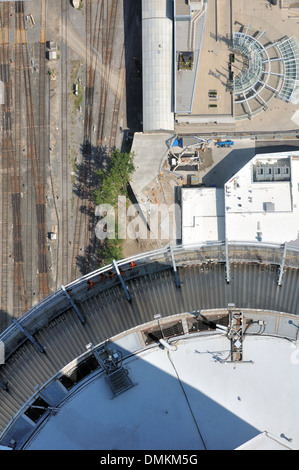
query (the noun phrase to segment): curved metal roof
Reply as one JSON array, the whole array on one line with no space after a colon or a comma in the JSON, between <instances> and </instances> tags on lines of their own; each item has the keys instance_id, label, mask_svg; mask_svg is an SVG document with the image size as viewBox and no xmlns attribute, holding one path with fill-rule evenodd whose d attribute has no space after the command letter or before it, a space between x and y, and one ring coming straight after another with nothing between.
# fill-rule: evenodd
<instances>
[{"instance_id":1,"label":"curved metal roof","mask_svg":"<svg viewBox=\"0 0 299 470\"><path fill-rule=\"evenodd\" d=\"M279 326L281 335L297 339L298 334L297 317L299 310L299 248L275 244L253 243L231 243L226 246L221 243L215 243L185 248L181 247L166 248L138 255L100 269L69 284L35 306L11 325L0 337L5 346L5 363L0 366L0 399L1 403L0 420L0 444L9 446L12 439L17 441L18 446L23 445L34 429L24 416L26 409L42 388L55 408L66 397L54 379L69 363L78 364L77 358L85 354L87 345L91 344L96 346L124 332L133 333L137 328L141 330L145 323L153 322L156 314L161 315L161 322L178 323L177 317L183 314L190 323L189 332L193 332L193 321L197 314L206 310L227 309L229 303L234 303L237 308L248 311L251 319L254 314L251 310L258 310L257 315L266 315L270 311L266 325L266 333L277 335ZM230 282L227 282L227 257L230 263ZM137 336L132 335L132 349ZM81 372L75 371L75 381ZM282 319L279 323L277 315Z\"/></svg>"},{"instance_id":2,"label":"curved metal roof","mask_svg":"<svg viewBox=\"0 0 299 470\"><path fill-rule=\"evenodd\" d=\"M173 87L172 83L173 77L173 72L172 68L173 60L173 41L172 0L142 0L142 64L143 86L143 132L167 130L166 131L174 130L173 97Z\"/></svg>"}]
</instances>

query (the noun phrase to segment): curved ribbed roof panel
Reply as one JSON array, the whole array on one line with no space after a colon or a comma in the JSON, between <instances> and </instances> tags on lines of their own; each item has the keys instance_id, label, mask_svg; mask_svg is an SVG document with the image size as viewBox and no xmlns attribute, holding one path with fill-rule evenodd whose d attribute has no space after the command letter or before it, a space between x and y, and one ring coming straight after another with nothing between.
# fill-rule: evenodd
<instances>
[{"instance_id":1,"label":"curved ribbed roof panel","mask_svg":"<svg viewBox=\"0 0 299 470\"><path fill-rule=\"evenodd\" d=\"M142 0L142 49L143 97L143 132L164 130L168 131L174 129L174 121L172 93L173 87L172 88L173 72L172 68L173 60L173 39L172 0Z\"/></svg>"},{"instance_id":2,"label":"curved ribbed roof panel","mask_svg":"<svg viewBox=\"0 0 299 470\"><path fill-rule=\"evenodd\" d=\"M97 345L126 331L131 335L134 329L140 326L139 332L147 331L146 323L153 322L156 314L161 315L161 321L169 325L177 315L191 315L208 310L227 309L229 303L234 303L238 309L257 310L253 318L267 310L274 318L267 317L264 333L274 335L280 334L286 338L298 339L299 293L299 246L277 244L232 242L227 245L219 243L194 246L189 248L176 246L171 251L168 247L139 255L117 262L124 271L123 275L110 276L113 267L109 265L85 276L69 284L35 306L18 320L18 328L14 322L0 337L5 345L5 363L0 366L0 445L10 446L13 438L20 448L34 428L22 415L27 402L37 395L37 385L48 389L50 403L55 406L65 398L62 388L49 383L52 377L60 374L63 368L80 356L87 353L87 345ZM226 255L229 259L231 275L229 284L226 279ZM132 299L127 302L122 281L128 289ZM87 282L90 278L96 284L91 288ZM287 316L278 322L277 313ZM280 272L283 273L282 284L278 284ZM297 315L291 322L287 315ZM135 267L131 268L130 263L134 259ZM194 331L191 323L188 333ZM180 283L178 288L175 272ZM81 378L75 374L74 381ZM78 316L78 310L85 321Z\"/></svg>"}]
</instances>

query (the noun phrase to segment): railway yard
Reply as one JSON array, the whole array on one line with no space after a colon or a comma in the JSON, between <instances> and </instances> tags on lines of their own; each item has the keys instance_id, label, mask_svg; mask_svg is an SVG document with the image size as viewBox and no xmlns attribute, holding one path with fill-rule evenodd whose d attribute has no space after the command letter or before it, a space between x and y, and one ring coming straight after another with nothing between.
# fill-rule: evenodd
<instances>
[{"instance_id":1,"label":"railway yard","mask_svg":"<svg viewBox=\"0 0 299 470\"><path fill-rule=\"evenodd\" d=\"M1 201L0 206L0 332L4 330L17 318L61 287L101 267L97 255L100 242L97 238L95 228L98 221L92 196L98 184L94 171L106 167L113 148L128 151L128 132L135 133L134 142L142 135L142 143L138 150L139 179L144 182L144 199L154 204L171 206L180 202L180 186L184 186L188 180L188 171L170 172L167 158L160 168L161 156L150 135L143 134L142 85L142 61L141 0L84 0L75 9L71 0L25 0L21 1L0 1L0 100L1 105L0 130L1 137L0 180ZM288 116L280 131L261 126L259 116L254 119L249 130L247 119L244 125L246 130L224 125L220 128L215 124L201 128L197 125L177 124L169 137L182 136L185 142L193 142L195 134L212 143L199 151L198 171L191 171L202 185L219 186L257 153L297 149L299 144L297 131ZM123 248L123 258L162 247L176 240L126 237ZM217 148L217 140L231 138L235 141L233 149ZM161 144L164 134L155 134ZM158 170L153 177L154 160ZM280 122L278 118L270 118L270 122ZM145 165L146 154L151 157ZM292 113L294 105L283 104L290 107Z\"/></svg>"},{"instance_id":2,"label":"railway yard","mask_svg":"<svg viewBox=\"0 0 299 470\"><path fill-rule=\"evenodd\" d=\"M136 33L130 22L138 16L138 2L126 1L126 12L123 11L123 2L116 0L87 0L76 10L69 0L0 2L0 78L2 85L0 184L1 197L0 214L1 245L0 252L0 292L1 300L0 331L4 329L16 318L61 286L97 267L94 206L91 197L95 185L94 170L105 165L113 148L121 148L128 124L126 107L131 88L136 93L141 78L134 76L126 90L126 74L136 66L132 59L139 45L133 40ZM124 39L126 33L126 49Z\"/></svg>"},{"instance_id":3,"label":"railway yard","mask_svg":"<svg viewBox=\"0 0 299 470\"><path fill-rule=\"evenodd\" d=\"M91 0L0 0L0 430L0 450L66 449L164 449L176 450L184 441L189 449L294 449L299 446L296 401L299 385L294 366L298 365L299 265L299 52L297 0ZM259 96L272 71L278 88L271 87L271 105ZM261 54L275 45L282 54L276 57ZM187 109L193 87L194 113ZM252 78L247 88L241 88L245 74ZM182 102L181 112L175 109L176 95ZM258 96L264 106L249 106ZM201 55L198 75L192 68ZM269 41L254 49L260 38Z\"/></svg>"}]
</instances>

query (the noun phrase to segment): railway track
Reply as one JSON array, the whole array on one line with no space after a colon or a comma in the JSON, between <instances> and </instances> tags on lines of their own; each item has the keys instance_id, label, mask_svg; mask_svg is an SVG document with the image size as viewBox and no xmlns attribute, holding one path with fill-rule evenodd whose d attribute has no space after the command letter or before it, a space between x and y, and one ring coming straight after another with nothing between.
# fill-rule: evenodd
<instances>
[{"instance_id":1,"label":"railway track","mask_svg":"<svg viewBox=\"0 0 299 470\"><path fill-rule=\"evenodd\" d=\"M70 171L69 168L68 145L68 121L69 117L68 110L68 71L67 48L67 37L68 15L68 10L69 4L68 0L61 0L61 35L62 39L61 50L60 82L61 90L60 113L61 157L61 196L61 214L60 221L58 225L58 248L60 255L60 278L62 283L67 283L70 279L70 265L69 261L70 241L70 214L69 201L70 197L69 192L70 185L69 178Z\"/></svg>"},{"instance_id":2,"label":"railway track","mask_svg":"<svg viewBox=\"0 0 299 470\"><path fill-rule=\"evenodd\" d=\"M2 125L2 183L1 187L2 211L2 250L1 309L11 317L18 317L28 309L32 301L31 297L32 287L28 289L28 285L32 286L32 277L27 285L26 280L30 275L32 264L25 264L24 249L24 221L22 215L22 184L21 179L23 154L21 150L23 125L22 112L22 55L21 48L24 40L22 22L24 15L24 6L22 1L14 3L10 2L1 5L1 21L2 33L1 56L1 80L4 84L5 101ZM13 50L9 41L9 30L15 28L15 42ZM3 325L3 317L8 325L10 319L2 314L1 325ZM13 11L15 18L10 19ZM27 243L30 250L31 243ZM32 256L29 261L32 263Z\"/></svg>"},{"instance_id":3,"label":"railway track","mask_svg":"<svg viewBox=\"0 0 299 470\"><path fill-rule=\"evenodd\" d=\"M32 222L35 211L34 202L34 182L32 178L31 160L27 157L27 148L30 137L27 126L27 114L24 114L24 87L25 89L24 74L23 49L27 41L26 34L24 28L24 2L16 2L14 6L15 28L14 62L15 116L14 130L16 143L15 146L16 157L18 161L18 168L20 181L19 188L20 197L16 193L17 201L19 202L21 213L19 220L22 220L22 247L23 251L22 255L23 259L23 284L26 297L26 303L23 308L23 312L32 305L33 295L36 289L35 284L35 270L34 266L35 258L33 248L33 242L35 235L34 226ZM26 170L26 175L22 182L22 170ZM23 249L26 245L26 250Z\"/></svg>"},{"instance_id":4,"label":"railway track","mask_svg":"<svg viewBox=\"0 0 299 470\"><path fill-rule=\"evenodd\" d=\"M22 130L23 126L22 117L22 67L20 59L21 54L20 50L21 46L21 39L20 34L21 28L20 15L24 15L23 3L20 2L15 4L15 45L14 72L13 76L14 80L14 147L13 151L14 167L12 195L13 233L13 246L14 268L13 283L16 294L14 300L14 315L19 316L29 308L30 304L28 300L28 293L25 282L25 271L24 246L22 234L24 228L21 214L22 210L22 184L21 180L22 152Z\"/></svg>"},{"instance_id":5,"label":"railway track","mask_svg":"<svg viewBox=\"0 0 299 470\"><path fill-rule=\"evenodd\" d=\"M48 127L47 114L46 17L46 0L40 0L40 32L39 45L35 50L38 55L38 78L32 71L32 52L27 40L25 20L24 1L0 3L0 56L1 60L0 79L4 82L5 102L1 123L1 154L0 172L2 196L1 201L1 309L13 316L18 317L27 310L35 300L40 300L50 295L47 244L46 195L47 167L49 155L47 131ZM58 251L57 282L68 282L79 275L78 256L91 247L83 271L88 272L90 258L95 254L95 244L93 232L95 221L92 217L94 210L92 198L94 179L94 166L98 164L98 146L107 140L109 149L113 147L117 135L119 104L116 97L110 95L109 84L118 1L99 0L86 2L86 76L83 171L83 197L76 200L74 232L72 237L70 205L71 195L68 124L69 119L68 86L69 80L67 38L69 0L61 0L61 33L62 37L60 66L61 94L60 108L61 166L60 216L58 222ZM5 329L9 323L9 315L2 314L0 329ZM97 80L96 74L99 65L103 66L100 84ZM15 41L13 49L9 31L14 28ZM112 125L105 129L105 114ZM96 137L92 130L96 124L100 131ZM100 104L94 100L97 92L100 97ZM107 106L109 96L114 107ZM93 137L97 141L92 145ZM85 213L80 209L85 206Z\"/></svg>"},{"instance_id":6,"label":"railway track","mask_svg":"<svg viewBox=\"0 0 299 470\"><path fill-rule=\"evenodd\" d=\"M111 149L116 147L117 136L119 128L120 114L121 105L122 101L119 95L116 94L115 97L112 116L111 135L110 133L109 148ZM125 48L123 45L119 68L118 81L117 88L118 90L123 89L125 78L125 74L122 72L125 66Z\"/></svg>"},{"instance_id":7,"label":"railway track","mask_svg":"<svg viewBox=\"0 0 299 470\"><path fill-rule=\"evenodd\" d=\"M1 127L1 211L1 306L1 328L5 328L8 324L7 316L5 315L8 310L8 294L9 276L10 272L9 267L9 250L10 232L9 227L11 223L10 214L10 200L9 200L11 181L10 170L10 163L12 154L11 143L11 126L10 103L11 98L9 76L9 39L8 35L9 27L9 6L8 2L0 5L1 19L1 40L0 51L1 71L0 78L3 83L4 99L4 105L2 106Z\"/></svg>"},{"instance_id":8,"label":"railway track","mask_svg":"<svg viewBox=\"0 0 299 470\"><path fill-rule=\"evenodd\" d=\"M25 233L27 265L26 264L27 284L23 278L23 285L27 285L28 292L31 294L30 301L34 295L35 273L37 269L37 300L41 300L49 294L47 253L46 248L47 242L45 197L46 179L46 165L47 153L46 144L47 140L46 100L45 26L46 28L45 0L42 0L41 17L40 21L41 27L39 58L39 67L37 112L34 106L34 101L32 91L32 82L30 66L30 55L26 36L24 3L20 1L15 4L16 37L17 43L15 48L16 80L16 97L23 94L23 86L25 91L26 121L27 174L26 189L27 207L28 213L26 213L28 222ZM15 205L17 209L21 206L19 202L22 187L20 183ZM18 121L15 125L15 132L19 133L21 139L21 129L22 123ZM21 98L17 97L16 113L21 105ZM24 83L20 81L20 73L24 79ZM33 251L34 239L37 249ZM17 153L21 155L20 145ZM28 255L27 249L31 254L31 258ZM36 251L37 260L34 255L34 251ZM18 171L21 172L21 164Z\"/></svg>"},{"instance_id":9,"label":"railway track","mask_svg":"<svg viewBox=\"0 0 299 470\"><path fill-rule=\"evenodd\" d=\"M26 311L31 306L32 292L32 271L33 273L32 261L28 263L25 256L24 251L23 233L25 229L22 213L22 206L23 186L21 181L23 153L22 149L23 135L22 98L23 81L22 78L23 73L21 57L22 57L21 45L22 39L22 16L24 16L24 6L22 1L15 4L15 36L14 59L14 150L15 158L14 187L12 196L14 235L14 289L17 285L17 295L15 296L14 311L17 317ZM26 251L29 259L32 260L32 243L27 243ZM28 240L32 239L32 227L31 225L25 228L30 230ZM29 277L30 282L26 282Z\"/></svg>"},{"instance_id":10,"label":"railway track","mask_svg":"<svg viewBox=\"0 0 299 470\"><path fill-rule=\"evenodd\" d=\"M31 162L32 179L34 190L35 214L33 214L36 225L36 232L35 236L37 249L37 264L38 290L38 299L40 300L49 295L47 251L46 253L47 241L45 193L46 181L46 161L47 157L46 142L46 108L45 104L46 96L46 75L45 52L45 41L43 41L45 25L45 12L42 8L41 21L41 40L39 50L39 68L37 113L34 106L33 89L30 66L30 55L26 35L25 26L24 7L21 12L20 24L22 39L22 63L24 75L24 80L27 123L27 157ZM24 2L18 2L19 5Z\"/></svg>"},{"instance_id":11,"label":"railway track","mask_svg":"<svg viewBox=\"0 0 299 470\"><path fill-rule=\"evenodd\" d=\"M107 106L108 93L111 68L111 64L113 51L113 43L118 2L115 0L111 0L111 9L107 12L107 16L102 25L101 45L102 49L101 53L104 73L103 74L100 91L99 110L97 124L96 147L102 147L105 143L110 141L109 136L107 137L105 125Z\"/></svg>"},{"instance_id":12,"label":"railway track","mask_svg":"<svg viewBox=\"0 0 299 470\"><path fill-rule=\"evenodd\" d=\"M46 22L46 0L40 0L40 35L38 48L36 46L38 76L32 72L32 50L27 41L25 18L25 1L0 3L0 80L4 82L4 104L1 118L1 159L0 164L1 198L0 208L1 212L1 241L0 308L3 312L0 317L0 329L5 329L10 323L10 317L19 317L37 300L45 298L50 293L48 267L47 241L46 196L47 166L49 162L47 105ZM62 36L60 68L61 94L60 110L61 156L61 191L59 195L61 212L58 222L57 284L68 282L79 275L78 256L83 252L87 257L83 270L89 271L89 260L96 252L94 236L95 217L92 199L95 166L102 163L100 151L104 143L108 143L108 154L115 145L117 135L120 100L109 87L117 16L120 2L116 0L87 0L85 4L86 22L86 79L83 154L83 197L76 199L75 220L73 238L70 214L71 186L70 174L68 124L69 116L68 89L69 73L67 40L69 0L61 0L61 32ZM118 70L123 68L123 51ZM121 86L122 76L118 77L118 86ZM16 38L12 43L13 32ZM94 126L98 129L95 136ZM87 208L84 213L81 206ZM98 94L101 99L94 99ZM105 126L106 117L109 124ZM101 78L97 79L98 71Z\"/></svg>"},{"instance_id":13,"label":"railway track","mask_svg":"<svg viewBox=\"0 0 299 470\"><path fill-rule=\"evenodd\" d=\"M95 88L95 71L97 60L93 62L93 52L98 50L100 38L100 27L96 26L101 24L103 15L104 5L103 1L98 0L96 6L94 28L93 25L93 10L91 0L87 0L85 4L86 50L86 69L85 102L84 124L83 143L83 150L82 154L83 170L81 177L81 183L80 190L81 196L78 197L76 203L76 221L74 229L72 260L72 279L76 278L79 272L78 259L84 245L84 240L82 240L82 225L86 225L86 216L81 209L82 206L90 206L90 189L88 189L88 181L90 173L91 159L91 144L93 121L93 108Z\"/></svg>"},{"instance_id":14,"label":"railway track","mask_svg":"<svg viewBox=\"0 0 299 470\"><path fill-rule=\"evenodd\" d=\"M41 300L49 294L49 288L47 250L46 208L46 167L48 159L48 138L47 131L48 125L46 112L47 108L46 102L47 96L47 85L46 81L47 77L46 54L46 4L45 0L41 0L40 29L39 58L39 81L38 121L38 156L39 168L38 166L40 184L39 191L39 197L37 210L38 224L38 243L39 250L38 261L39 283L39 296Z\"/></svg>"},{"instance_id":15,"label":"railway track","mask_svg":"<svg viewBox=\"0 0 299 470\"><path fill-rule=\"evenodd\" d=\"M108 157L111 150L116 144L117 132L119 125L118 120L121 100L116 94L113 98L114 104L112 112L107 105L111 92L109 86L116 26L117 10L119 4L118 0L98 0L94 8L91 1L87 0L85 4L86 30L86 81L83 147L83 171L81 175L81 198L77 199L75 231L73 241L72 274L73 279L93 268L92 263L96 255L97 240L94 234L94 229L96 222L94 214L94 204L92 200L92 196L95 185L94 170L102 164L101 159L103 144L108 143L107 153ZM98 61L100 62L100 68L99 103L98 107L94 100L97 84L95 80L96 76ZM119 69L118 87L123 77L122 71L124 56L124 47L123 47ZM92 140L94 126L97 130L95 142L93 145ZM84 263L79 266L78 260L84 253ZM109 126L105 126L105 120L109 121ZM85 214L80 208L85 207Z\"/></svg>"}]
</instances>

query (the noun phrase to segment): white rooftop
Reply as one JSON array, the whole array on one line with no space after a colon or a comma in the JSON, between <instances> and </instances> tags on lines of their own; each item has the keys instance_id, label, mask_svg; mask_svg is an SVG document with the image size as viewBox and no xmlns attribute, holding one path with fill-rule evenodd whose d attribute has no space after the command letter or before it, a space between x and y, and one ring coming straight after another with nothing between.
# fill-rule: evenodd
<instances>
[{"instance_id":1,"label":"white rooftop","mask_svg":"<svg viewBox=\"0 0 299 470\"><path fill-rule=\"evenodd\" d=\"M174 351L155 346L129 358L123 364L127 369L134 386L114 398L104 378L96 376L71 396L56 414L47 419L27 445L25 449L67 449L71 450L106 449L149 449L196 449L236 449L265 431L287 445L299 449L299 408L296 404L299 392L298 360L294 360L297 346L286 339L270 336L246 336L243 343L243 362L229 362L230 342L223 334L212 333L205 335L190 335L179 340Z\"/></svg>"},{"instance_id":2,"label":"white rooftop","mask_svg":"<svg viewBox=\"0 0 299 470\"><path fill-rule=\"evenodd\" d=\"M273 451L282 450L295 450L287 441L272 435L266 432L263 432L246 443L234 450L246 450L244 451L253 450L269 450Z\"/></svg>"},{"instance_id":3,"label":"white rooftop","mask_svg":"<svg viewBox=\"0 0 299 470\"><path fill-rule=\"evenodd\" d=\"M225 236L223 193L223 189L219 188L192 187L190 188L182 188L182 236L183 244L187 245L195 242L201 242L223 240Z\"/></svg>"},{"instance_id":4,"label":"white rooftop","mask_svg":"<svg viewBox=\"0 0 299 470\"><path fill-rule=\"evenodd\" d=\"M267 154L258 154L231 177L224 186L224 191L220 188L182 188L182 244L189 244L210 241L242 241L278 243L290 242L297 245L299 238L299 151Z\"/></svg>"},{"instance_id":5,"label":"white rooftop","mask_svg":"<svg viewBox=\"0 0 299 470\"><path fill-rule=\"evenodd\" d=\"M249 162L225 184L225 207L226 239L231 240L243 240L256 241L260 239L266 242L289 242L297 240L299 231L299 152L284 152L280 153L257 155ZM276 180L270 179L274 172ZM255 177L258 171L264 173ZM260 182L255 180L261 178Z\"/></svg>"}]
</instances>

